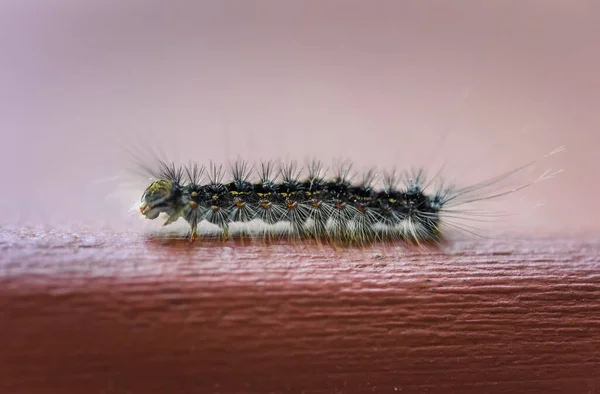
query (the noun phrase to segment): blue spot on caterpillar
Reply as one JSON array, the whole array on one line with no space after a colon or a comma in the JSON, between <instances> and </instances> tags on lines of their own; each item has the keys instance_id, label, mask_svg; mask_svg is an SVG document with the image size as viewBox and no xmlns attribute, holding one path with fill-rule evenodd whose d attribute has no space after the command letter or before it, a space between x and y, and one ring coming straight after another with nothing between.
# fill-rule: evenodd
<instances>
[{"instance_id":1,"label":"blue spot on caterpillar","mask_svg":"<svg viewBox=\"0 0 600 394\"><path fill-rule=\"evenodd\" d=\"M530 163L479 183L465 187L445 186L441 182L432 188L434 178L428 182L422 169L401 174L389 173L382 176L380 185L376 186L377 173L373 169L359 176L353 172L351 164L344 162L334 168L333 174L328 177L321 162L313 161L306 166L306 177L294 162L276 167L273 162L263 162L255 168L243 160L231 164L229 179L225 180L226 172L222 165L210 164L206 169L195 163L184 166L160 160L156 169L145 168L154 180L142 194L139 210L147 219L156 219L161 213L166 216L165 226L183 218L190 226L190 241L198 238L198 225L204 221L220 227L223 239L229 238L231 223L244 225L258 221L264 224L260 232L248 230L244 235L269 237L276 234L275 225L283 222L289 225L288 236L322 240L351 245L364 245L379 241L399 241L416 244L440 242L443 238L442 225L474 234L471 226L456 223L455 219L468 215L468 211L461 211L461 207L471 203L498 198L518 191L555 174L549 171L535 180L516 187L506 188L498 187L503 181L534 163Z\"/></svg>"}]
</instances>

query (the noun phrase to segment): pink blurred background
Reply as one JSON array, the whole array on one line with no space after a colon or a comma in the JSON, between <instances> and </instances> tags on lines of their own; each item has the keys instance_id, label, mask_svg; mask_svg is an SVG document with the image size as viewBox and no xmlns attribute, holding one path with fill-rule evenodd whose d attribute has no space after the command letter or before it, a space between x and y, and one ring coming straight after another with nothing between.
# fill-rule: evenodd
<instances>
[{"instance_id":1,"label":"pink blurred background","mask_svg":"<svg viewBox=\"0 0 600 394\"><path fill-rule=\"evenodd\" d=\"M135 143L164 148L177 159L221 162L241 156L255 161L262 158L349 157L359 166L405 167L449 160L447 172L463 183L488 177L535 159L564 144L566 151L543 163L543 168L564 168L564 172L552 180L536 185L503 204L519 204L519 211L544 203L511 224L515 230L545 233L595 232L599 227L598 147L600 140L600 3L592 1L327 1L173 1L99 0L78 1L6 0L0 3L0 125L3 138L0 160L4 181L0 201L0 224L82 226L124 230L130 225L123 202L106 196L120 186L117 177L125 166L120 148Z\"/></svg>"}]
</instances>

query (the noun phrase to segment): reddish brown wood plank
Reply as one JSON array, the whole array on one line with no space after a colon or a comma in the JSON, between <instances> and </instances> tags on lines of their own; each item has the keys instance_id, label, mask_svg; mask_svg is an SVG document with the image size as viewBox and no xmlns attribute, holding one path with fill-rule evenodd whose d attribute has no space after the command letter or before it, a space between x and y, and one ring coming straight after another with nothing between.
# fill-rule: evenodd
<instances>
[{"instance_id":1,"label":"reddish brown wood plank","mask_svg":"<svg viewBox=\"0 0 600 394\"><path fill-rule=\"evenodd\" d=\"M461 241L442 251L414 251L399 247L375 247L363 250L337 250L329 246L197 243L173 242L164 244L134 235L93 234L2 230L0 234L0 393L107 393L360 392L497 393L512 392L545 393L552 392L591 393L600 391L600 241L573 238L517 241Z\"/></svg>"}]
</instances>

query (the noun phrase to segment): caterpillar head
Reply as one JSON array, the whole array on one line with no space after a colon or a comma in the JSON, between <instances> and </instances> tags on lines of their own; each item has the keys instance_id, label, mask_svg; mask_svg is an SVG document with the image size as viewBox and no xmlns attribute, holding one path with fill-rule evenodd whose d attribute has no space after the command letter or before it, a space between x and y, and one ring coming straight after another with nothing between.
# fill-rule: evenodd
<instances>
[{"instance_id":1,"label":"caterpillar head","mask_svg":"<svg viewBox=\"0 0 600 394\"><path fill-rule=\"evenodd\" d=\"M139 209L142 215L149 219L155 219L163 212L169 213L173 211L175 203L175 198L179 188L177 185L170 181L165 179L161 179L153 182L144 192L141 199L142 202Z\"/></svg>"}]
</instances>

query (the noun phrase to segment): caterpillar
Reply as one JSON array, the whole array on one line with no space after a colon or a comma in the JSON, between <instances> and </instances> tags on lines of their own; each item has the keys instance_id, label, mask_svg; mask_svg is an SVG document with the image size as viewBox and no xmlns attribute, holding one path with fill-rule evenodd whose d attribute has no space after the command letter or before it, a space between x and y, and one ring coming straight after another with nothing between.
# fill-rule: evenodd
<instances>
[{"instance_id":1,"label":"caterpillar","mask_svg":"<svg viewBox=\"0 0 600 394\"><path fill-rule=\"evenodd\" d=\"M476 214L460 208L471 203L498 198L518 191L555 174L549 170L533 181L515 187L505 188L499 186L503 181L532 164L525 165L481 182L465 187L447 186L435 176L428 181L424 170L414 170L400 173L392 171L379 176L375 168L358 175L348 160L337 163L329 176L322 161L313 160L301 169L295 161L277 165L271 160L251 166L247 161L237 160L227 168L211 162L206 168L193 161L187 165L178 165L173 162L159 160L155 168L145 167L152 180L151 184L143 191L139 211L145 218L155 220L161 215L166 216L165 227L183 218L190 227L189 236L190 242L198 239L198 225L204 221L219 227L221 237L226 240L230 237L230 226L235 223L243 226L253 222L260 222L262 226L259 236L272 236L277 234L276 225L283 222L288 225L287 236L331 241L346 244L366 244L378 241L397 241L415 244L438 243L444 238L442 224L471 233L470 226L460 226L452 221L461 215ZM249 228L245 235L258 235Z\"/></svg>"}]
</instances>

